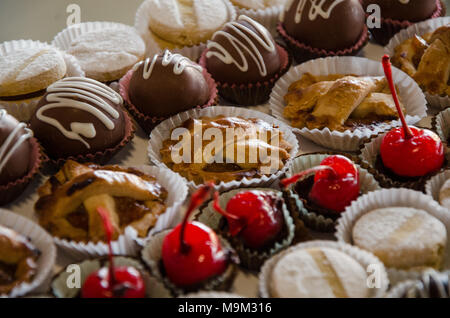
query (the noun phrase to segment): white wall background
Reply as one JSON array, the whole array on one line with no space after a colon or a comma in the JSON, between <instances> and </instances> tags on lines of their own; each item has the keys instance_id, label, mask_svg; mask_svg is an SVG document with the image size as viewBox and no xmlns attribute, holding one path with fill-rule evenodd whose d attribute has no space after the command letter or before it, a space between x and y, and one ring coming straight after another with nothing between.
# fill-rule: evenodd
<instances>
[{"instance_id":1,"label":"white wall background","mask_svg":"<svg viewBox=\"0 0 450 318\"><path fill-rule=\"evenodd\" d=\"M51 41L58 32L65 28L68 15L66 11L67 6L72 3L78 4L81 8L81 21L115 21L133 25L135 12L143 0L0 0L0 42L17 39L32 39L44 41ZM450 0L445 0L447 4L448 11L450 11Z\"/></svg>"}]
</instances>

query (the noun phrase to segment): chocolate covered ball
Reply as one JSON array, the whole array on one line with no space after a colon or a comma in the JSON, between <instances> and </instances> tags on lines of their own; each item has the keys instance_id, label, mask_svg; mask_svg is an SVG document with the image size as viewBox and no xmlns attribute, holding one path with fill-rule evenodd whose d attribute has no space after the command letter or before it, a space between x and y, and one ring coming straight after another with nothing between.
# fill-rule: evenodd
<instances>
[{"instance_id":1,"label":"chocolate covered ball","mask_svg":"<svg viewBox=\"0 0 450 318\"><path fill-rule=\"evenodd\" d=\"M257 22L246 16L242 16L236 21L227 23L222 30L215 33L212 39L207 45L206 62L207 68L215 80L221 83L238 84L244 84L262 82L272 77L280 71L282 63L275 41L267 29Z\"/></svg>"},{"instance_id":2,"label":"chocolate covered ball","mask_svg":"<svg viewBox=\"0 0 450 318\"><path fill-rule=\"evenodd\" d=\"M129 84L128 94L131 102L139 111L148 116L155 117L168 117L193 108L197 106L204 106L210 98L210 88L204 76L202 67L183 56L179 54L173 54L166 50L165 53L147 59L143 62L136 65Z\"/></svg>"},{"instance_id":3,"label":"chocolate covered ball","mask_svg":"<svg viewBox=\"0 0 450 318\"><path fill-rule=\"evenodd\" d=\"M32 137L32 132L28 129L24 123L20 123L13 117L4 110L0 108L0 185L6 185L11 182L13 182L25 176L31 167L30 160L31 162L32 148L30 141Z\"/></svg>"},{"instance_id":4,"label":"chocolate covered ball","mask_svg":"<svg viewBox=\"0 0 450 318\"><path fill-rule=\"evenodd\" d=\"M294 0L287 6L282 18L286 32L298 41L314 48L336 51L350 48L356 44L365 31L365 13L359 0L326 0L322 1Z\"/></svg>"},{"instance_id":5,"label":"chocolate covered ball","mask_svg":"<svg viewBox=\"0 0 450 318\"><path fill-rule=\"evenodd\" d=\"M121 96L109 87L102 83L88 78L69 77L59 81L47 88L47 92L39 102L31 119L30 126L35 136L44 148L46 153L53 159L67 158L71 156L94 154L117 146L125 136L125 118L121 106L123 102Z\"/></svg>"},{"instance_id":6,"label":"chocolate covered ball","mask_svg":"<svg viewBox=\"0 0 450 318\"><path fill-rule=\"evenodd\" d=\"M363 3L365 10L369 4L376 4L380 6L381 12L381 16L384 18L389 18L394 20L398 20L402 21L406 20L412 22L416 22L425 20L431 17L437 8L436 4L436 0L363 0Z\"/></svg>"}]
</instances>

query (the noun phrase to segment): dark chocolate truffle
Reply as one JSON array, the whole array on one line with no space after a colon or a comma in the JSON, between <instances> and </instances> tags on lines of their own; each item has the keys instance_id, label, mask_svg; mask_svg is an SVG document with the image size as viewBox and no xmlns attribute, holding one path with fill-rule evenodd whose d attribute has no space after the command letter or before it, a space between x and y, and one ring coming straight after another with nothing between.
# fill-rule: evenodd
<instances>
[{"instance_id":1,"label":"dark chocolate truffle","mask_svg":"<svg viewBox=\"0 0 450 318\"><path fill-rule=\"evenodd\" d=\"M207 68L215 80L221 83L238 84L245 84L261 82L274 77L280 70L282 66L282 62L275 41L267 29L257 22L246 16L240 16L237 21L227 23L222 30L215 33L211 41L209 41L207 46L206 61Z\"/></svg>"},{"instance_id":2,"label":"dark chocolate truffle","mask_svg":"<svg viewBox=\"0 0 450 318\"><path fill-rule=\"evenodd\" d=\"M53 159L64 159L71 156L93 154L117 146L125 136L125 120L123 111L120 107L123 103L121 96L109 87L93 79L74 77L58 81L47 88L47 92L39 102L30 122L31 128L49 156Z\"/></svg>"},{"instance_id":3,"label":"dark chocolate truffle","mask_svg":"<svg viewBox=\"0 0 450 318\"><path fill-rule=\"evenodd\" d=\"M148 58L144 61L136 65L130 81L128 93L131 102L139 111L148 116L155 117L168 117L197 106L202 106L206 104L210 97L210 89L203 73L202 67L183 56L179 54L172 54L166 50L164 54L156 55L152 58Z\"/></svg>"},{"instance_id":4,"label":"dark chocolate truffle","mask_svg":"<svg viewBox=\"0 0 450 318\"><path fill-rule=\"evenodd\" d=\"M298 41L314 48L336 51L350 48L356 44L365 30L365 13L359 0L325 0L321 1L299 0L294 0L286 9L282 18L283 23L287 33Z\"/></svg>"},{"instance_id":5,"label":"dark chocolate truffle","mask_svg":"<svg viewBox=\"0 0 450 318\"><path fill-rule=\"evenodd\" d=\"M381 16L384 18L389 18L395 20L415 22L422 21L430 18L437 9L436 0L363 0L363 5L365 9L371 4L376 4L380 6L381 12Z\"/></svg>"},{"instance_id":6,"label":"dark chocolate truffle","mask_svg":"<svg viewBox=\"0 0 450 318\"><path fill-rule=\"evenodd\" d=\"M33 135L31 130L27 129L25 123L20 123L13 117L4 110L0 108L0 185L5 185L11 182L13 182L25 176L28 172L30 168L30 164L32 149L30 141Z\"/></svg>"}]
</instances>

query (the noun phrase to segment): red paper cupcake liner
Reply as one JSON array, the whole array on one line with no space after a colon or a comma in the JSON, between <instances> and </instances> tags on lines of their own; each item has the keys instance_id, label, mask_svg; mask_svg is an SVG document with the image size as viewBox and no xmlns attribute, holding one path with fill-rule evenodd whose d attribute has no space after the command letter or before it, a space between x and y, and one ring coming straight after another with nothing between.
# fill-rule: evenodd
<instances>
[{"instance_id":1,"label":"red paper cupcake liner","mask_svg":"<svg viewBox=\"0 0 450 318\"><path fill-rule=\"evenodd\" d=\"M72 160L81 163L89 162L90 163L95 163L103 165L107 163L112 157L124 147L133 139L135 132L135 128L132 120L128 113L124 110L123 110L125 125L125 131L123 139L115 146L104 150L93 153L67 157L63 158L54 158L45 153L45 148L44 152L49 162L57 167L61 167L68 160Z\"/></svg>"},{"instance_id":2,"label":"red paper cupcake liner","mask_svg":"<svg viewBox=\"0 0 450 318\"><path fill-rule=\"evenodd\" d=\"M353 46L342 50L334 51L316 48L314 48L301 42L300 42L288 34L282 22L280 22L277 27L277 31L286 44L291 51L293 55L296 62L300 64L306 61L318 58L333 56L356 56L369 41L369 32L367 26L364 26L363 32L357 42Z\"/></svg>"},{"instance_id":3,"label":"red paper cupcake liner","mask_svg":"<svg viewBox=\"0 0 450 318\"><path fill-rule=\"evenodd\" d=\"M146 115L139 110L131 101L128 93L129 89L129 85L134 71L130 70L119 82L119 92L122 97L124 101L125 106L141 127L149 135L153 129L160 123L171 116L165 117L158 117L150 116ZM205 105L199 105L193 108L204 108L212 106L217 105L219 100L217 86L211 75L203 68L203 74L207 82L210 89L210 98Z\"/></svg>"},{"instance_id":4,"label":"red paper cupcake liner","mask_svg":"<svg viewBox=\"0 0 450 318\"><path fill-rule=\"evenodd\" d=\"M282 66L279 72L277 73L271 78L263 82L259 82L246 84L238 84L217 82L219 93L223 98L238 105L251 106L263 104L269 100L272 89L274 86L276 81L289 70L292 60L287 50L281 46L277 44L277 49L282 61ZM206 54L208 50L207 48L202 54L199 61L199 64L206 69Z\"/></svg>"},{"instance_id":5,"label":"red paper cupcake liner","mask_svg":"<svg viewBox=\"0 0 450 318\"><path fill-rule=\"evenodd\" d=\"M384 46L388 44L390 40L395 34L417 22L413 22L405 20L396 20L388 18L381 18L381 28L374 28L370 30L374 40L379 44ZM446 8L444 3L440 0L436 0L436 10L429 19L424 19L423 21L444 16L445 16L446 12Z\"/></svg>"},{"instance_id":6,"label":"red paper cupcake liner","mask_svg":"<svg viewBox=\"0 0 450 318\"><path fill-rule=\"evenodd\" d=\"M31 154L29 172L23 177L17 180L11 182L5 185L0 186L0 206L5 205L9 203L18 197L25 189L31 181L36 175L39 171L41 167L43 162L43 158L42 149L36 138L32 137L30 140L31 146L32 147Z\"/></svg>"}]
</instances>

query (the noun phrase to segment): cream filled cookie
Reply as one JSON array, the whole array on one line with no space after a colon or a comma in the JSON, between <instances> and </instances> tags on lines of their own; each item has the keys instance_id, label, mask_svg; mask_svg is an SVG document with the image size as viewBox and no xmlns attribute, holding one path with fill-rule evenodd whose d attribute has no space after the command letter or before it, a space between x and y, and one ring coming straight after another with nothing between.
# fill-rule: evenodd
<instances>
[{"instance_id":1,"label":"cream filled cookie","mask_svg":"<svg viewBox=\"0 0 450 318\"><path fill-rule=\"evenodd\" d=\"M391 267L399 269L418 269L428 267L439 269L441 265L447 240L447 232L445 226L441 221L424 211L412 208L400 207L391 207L374 210L364 215L355 223L352 231L353 241L356 246L369 251L376 255L387 267Z\"/></svg>"},{"instance_id":2,"label":"cream filled cookie","mask_svg":"<svg viewBox=\"0 0 450 318\"><path fill-rule=\"evenodd\" d=\"M271 296L279 298L360 298L369 296L369 289L366 282L367 278L366 272L362 265L348 255L340 251L331 248L323 247L317 247L313 248L294 250L280 258L273 268L271 275L270 290Z\"/></svg>"},{"instance_id":3,"label":"cream filled cookie","mask_svg":"<svg viewBox=\"0 0 450 318\"><path fill-rule=\"evenodd\" d=\"M74 39L66 50L70 54L76 57L85 73L87 77L106 83L118 80L139 61L143 59L145 52L145 43L135 29L125 28L103 29L83 33Z\"/></svg>"}]
</instances>

